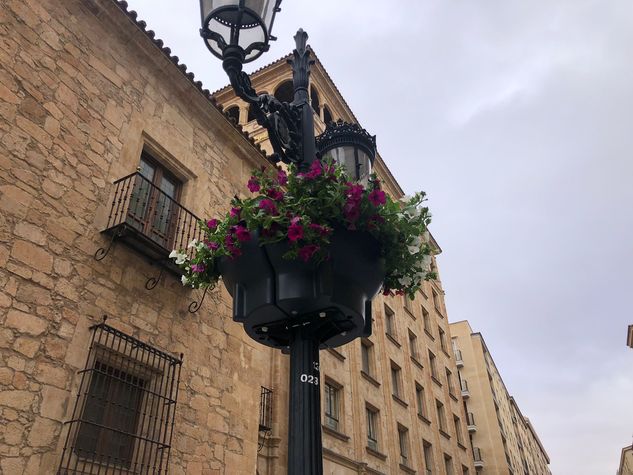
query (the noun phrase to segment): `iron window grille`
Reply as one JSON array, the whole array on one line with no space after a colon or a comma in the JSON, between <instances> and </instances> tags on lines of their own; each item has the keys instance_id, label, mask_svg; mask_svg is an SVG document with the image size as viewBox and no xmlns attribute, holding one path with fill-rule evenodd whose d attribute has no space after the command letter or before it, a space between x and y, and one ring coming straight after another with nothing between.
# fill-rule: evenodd
<instances>
[{"instance_id":1,"label":"iron window grille","mask_svg":"<svg viewBox=\"0 0 633 475\"><path fill-rule=\"evenodd\" d=\"M261 388L260 401L260 409L259 430L262 431L267 432L272 430L273 408L272 404L273 394L273 390L262 386Z\"/></svg>"},{"instance_id":2,"label":"iron window grille","mask_svg":"<svg viewBox=\"0 0 633 475\"><path fill-rule=\"evenodd\" d=\"M80 373L81 379L71 420L67 421L68 430L57 475L114 473L121 474L167 474L182 361L182 354L178 358L155 348L106 324L104 319L103 323L91 327L92 337L85 368Z\"/></svg>"}]
</instances>

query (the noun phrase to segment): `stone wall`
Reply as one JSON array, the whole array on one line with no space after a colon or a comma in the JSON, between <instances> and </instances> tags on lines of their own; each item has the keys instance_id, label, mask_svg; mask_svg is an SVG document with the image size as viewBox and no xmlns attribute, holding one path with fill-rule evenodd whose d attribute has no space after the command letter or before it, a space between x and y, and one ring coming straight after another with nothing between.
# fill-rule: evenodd
<instances>
[{"instance_id":1,"label":"stone wall","mask_svg":"<svg viewBox=\"0 0 633 475\"><path fill-rule=\"evenodd\" d=\"M0 19L0 472L6 475L55 473L65 437L64 421L70 418L79 380L77 372L85 366L91 326L108 314L109 324L167 352L184 355L170 469L173 474L255 473L260 385L270 385L270 351L250 343L240 326L230 321L230 302L224 289L212 291L197 314L188 314L187 305L198 296L168 274L152 292L144 288L145 280L159 271L138 253L119 243L103 261L97 262L92 255L109 240L101 234L113 181L137 170L141 149L148 148L185 183L180 202L199 216L211 216L227 208L227 197L239 192L250 169L265 162L263 157L221 114L164 53L112 0L1 0Z\"/></svg>"}]
</instances>

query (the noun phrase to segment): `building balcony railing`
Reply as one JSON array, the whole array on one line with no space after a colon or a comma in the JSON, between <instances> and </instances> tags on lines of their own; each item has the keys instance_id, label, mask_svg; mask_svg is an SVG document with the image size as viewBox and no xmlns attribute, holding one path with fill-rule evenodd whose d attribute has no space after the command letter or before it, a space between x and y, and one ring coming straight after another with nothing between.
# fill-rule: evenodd
<instances>
[{"instance_id":1,"label":"building balcony railing","mask_svg":"<svg viewBox=\"0 0 633 475\"><path fill-rule=\"evenodd\" d=\"M470 397L470 393L468 387L467 381L465 380L461 380L460 383L461 389L461 393L463 398L468 398Z\"/></svg>"},{"instance_id":2,"label":"building balcony railing","mask_svg":"<svg viewBox=\"0 0 633 475\"><path fill-rule=\"evenodd\" d=\"M115 241L122 241L143 255L154 264L161 265L161 274L156 278L150 278L145 285L149 289L154 288L160 279L163 268L179 276L182 272L168 256L173 249L183 249L191 255L194 249L188 249L188 244L194 239L201 240L204 235L199 218L158 187L153 184L138 171L114 182L114 194L110 207L107 225L103 232L111 236L110 246L99 249L95 254L95 259L100 260L107 255Z\"/></svg>"},{"instance_id":3,"label":"building balcony railing","mask_svg":"<svg viewBox=\"0 0 633 475\"><path fill-rule=\"evenodd\" d=\"M484 460L483 460L480 448L474 446L473 450L474 464L475 468L483 468L484 466Z\"/></svg>"},{"instance_id":4,"label":"building balcony railing","mask_svg":"<svg viewBox=\"0 0 633 475\"><path fill-rule=\"evenodd\" d=\"M477 429L475 421L474 414L470 412L468 413L467 414L467 428L469 432L476 432Z\"/></svg>"},{"instance_id":5,"label":"building balcony railing","mask_svg":"<svg viewBox=\"0 0 633 475\"><path fill-rule=\"evenodd\" d=\"M458 368L462 368L464 365L463 359L462 358L462 354L460 350L455 350L454 355L455 353L455 356L456 364Z\"/></svg>"}]
</instances>

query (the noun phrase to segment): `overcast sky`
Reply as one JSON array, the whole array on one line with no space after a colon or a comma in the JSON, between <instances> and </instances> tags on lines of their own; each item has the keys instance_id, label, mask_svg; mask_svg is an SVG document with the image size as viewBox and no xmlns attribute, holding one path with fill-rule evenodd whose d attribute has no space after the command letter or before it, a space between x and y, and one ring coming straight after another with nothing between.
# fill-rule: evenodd
<instances>
[{"instance_id":1,"label":"overcast sky","mask_svg":"<svg viewBox=\"0 0 633 475\"><path fill-rule=\"evenodd\" d=\"M258 68L292 51L294 31L301 26L310 34L309 42L363 126L377 135L379 151L406 192L426 190L434 216L432 231L443 249L439 262L450 321L468 319L474 330L482 333L509 390L534 425L550 457L553 475L614 475L622 446L630 444L633 434L633 350L626 347L626 327L633 322L633 158L633 2L629 0L393 0L388 2L339 0L285 0L273 31L280 39L251 68ZM209 54L199 37L199 3L193 0L127 0L131 6L211 91L227 83L219 61Z\"/></svg>"}]
</instances>

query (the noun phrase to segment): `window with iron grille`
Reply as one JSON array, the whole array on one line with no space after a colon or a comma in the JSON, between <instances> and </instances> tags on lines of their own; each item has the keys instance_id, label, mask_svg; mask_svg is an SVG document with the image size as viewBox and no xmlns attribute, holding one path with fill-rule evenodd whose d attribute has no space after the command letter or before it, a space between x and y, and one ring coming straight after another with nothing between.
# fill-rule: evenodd
<instances>
[{"instance_id":1,"label":"window with iron grille","mask_svg":"<svg viewBox=\"0 0 633 475\"><path fill-rule=\"evenodd\" d=\"M144 474L167 473L182 359L163 352L109 326L105 322L92 327L92 338L85 369L80 371L81 380L71 421L67 421L68 430L58 474L86 474L99 473Z\"/></svg>"},{"instance_id":2,"label":"window with iron grille","mask_svg":"<svg viewBox=\"0 0 633 475\"><path fill-rule=\"evenodd\" d=\"M273 408L272 403L273 393L272 389L269 389L262 386L261 388L260 401L260 410L259 431L268 431L272 430L272 412Z\"/></svg>"}]
</instances>

